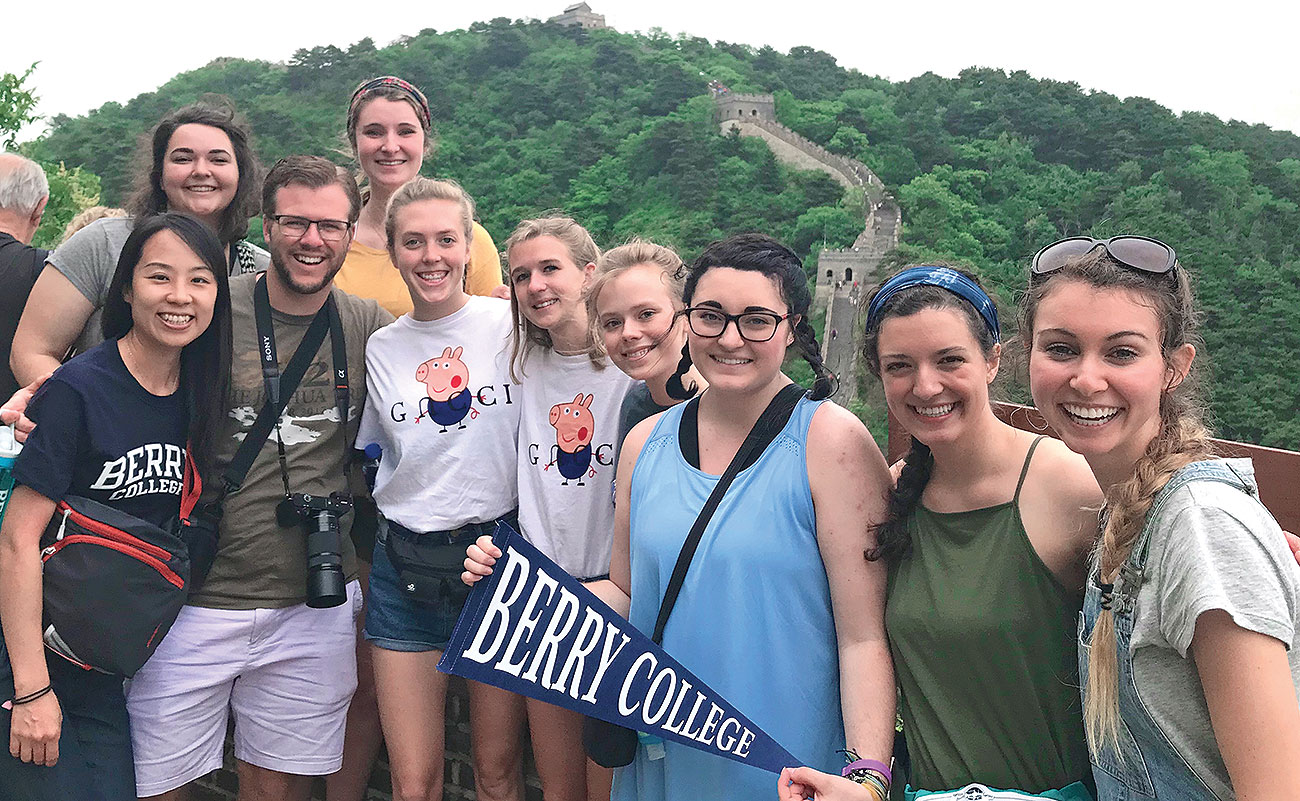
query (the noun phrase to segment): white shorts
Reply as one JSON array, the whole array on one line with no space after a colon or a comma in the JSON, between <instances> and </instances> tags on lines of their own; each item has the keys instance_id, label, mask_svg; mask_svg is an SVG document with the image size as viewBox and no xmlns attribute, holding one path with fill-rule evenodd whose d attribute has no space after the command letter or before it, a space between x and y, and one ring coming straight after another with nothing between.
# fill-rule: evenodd
<instances>
[{"instance_id":1,"label":"white shorts","mask_svg":"<svg viewBox=\"0 0 1300 801\"><path fill-rule=\"evenodd\" d=\"M235 757L252 765L293 775L327 775L340 769L347 709L358 682L355 655L356 623L362 604L358 581L347 586L349 603L329 609L311 609L302 604L281 609L225 610L186 606L155 653L128 683L127 693L138 795L144 797L162 794L221 768L228 708L235 714Z\"/></svg>"}]
</instances>

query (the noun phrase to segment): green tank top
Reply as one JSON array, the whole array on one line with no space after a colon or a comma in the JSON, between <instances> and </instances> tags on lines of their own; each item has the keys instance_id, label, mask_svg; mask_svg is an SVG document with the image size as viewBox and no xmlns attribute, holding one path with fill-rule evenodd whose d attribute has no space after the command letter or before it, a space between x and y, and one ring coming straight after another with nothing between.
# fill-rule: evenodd
<instances>
[{"instance_id":1,"label":"green tank top","mask_svg":"<svg viewBox=\"0 0 1300 801\"><path fill-rule=\"evenodd\" d=\"M977 782L993 787L1037 793L1091 779L1083 728L1076 655L1076 623L1083 599L1060 584L1033 549L1021 520L1017 501L1039 437L1029 449L1011 502L966 512L936 513L919 505L911 519L912 553L889 572L886 622L901 700L901 715L912 766L910 783L914 788L937 791Z\"/></svg>"}]
</instances>

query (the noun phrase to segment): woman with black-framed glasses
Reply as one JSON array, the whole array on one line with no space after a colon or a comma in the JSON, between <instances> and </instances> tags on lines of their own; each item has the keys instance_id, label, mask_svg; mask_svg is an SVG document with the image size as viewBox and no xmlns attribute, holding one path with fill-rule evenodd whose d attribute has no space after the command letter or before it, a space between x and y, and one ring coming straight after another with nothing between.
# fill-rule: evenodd
<instances>
[{"instance_id":1,"label":"woman with black-framed glasses","mask_svg":"<svg viewBox=\"0 0 1300 801\"><path fill-rule=\"evenodd\" d=\"M883 570L860 559L870 522L883 514L885 463L862 423L827 399L836 380L825 367L808 316L810 299L802 266L796 254L769 237L750 233L715 242L695 261L684 288L689 348L678 369L694 366L709 386L699 397L638 424L627 438L620 458L614 559L605 592L640 630L651 630L681 545L704 501L765 407L790 380L780 368L791 345L812 365L817 380L776 440L739 473L711 520L665 629L663 645L801 759L827 770L842 762L837 751L848 747L864 757L887 761L892 745L894 690L883 626ZM676 798L691 787L716 797L759 798L770 795L771 775L668 742L657 759L649 748L639 746L634 763L616 772L613 799L624 801Z\"/></svg>"}]
</instances>

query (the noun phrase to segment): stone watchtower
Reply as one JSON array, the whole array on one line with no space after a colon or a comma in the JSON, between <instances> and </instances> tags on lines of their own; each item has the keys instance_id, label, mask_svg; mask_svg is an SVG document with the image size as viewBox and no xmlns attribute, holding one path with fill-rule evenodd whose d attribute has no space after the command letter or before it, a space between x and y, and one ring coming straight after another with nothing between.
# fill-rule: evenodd
<instances>
[{"instance_id":1,"label":"stone watchtower","mask_svg":"<svg viewBox=\"0 0 1300 801\"><path fill-rule=\"evenodd\" d=\"M593 30L610 29L606 23L604 15L595 13L585 1L567 6L562 14L552 17L547 21L563 25L580 27L586 30Z\"/></svg>"},{"instance_id":2,"label":"stone watchtower","mask_svg":"<svg viewBox=\"0 0 1300 801\"><path fill-rule=\"evenodd\" d=\"M776 122L774 98L772 94L746 94L724 92L715 94L715 105L718 123L724 123L728 121L749 122L761 121L766 122Z\"/></svg>"}]
</instances>

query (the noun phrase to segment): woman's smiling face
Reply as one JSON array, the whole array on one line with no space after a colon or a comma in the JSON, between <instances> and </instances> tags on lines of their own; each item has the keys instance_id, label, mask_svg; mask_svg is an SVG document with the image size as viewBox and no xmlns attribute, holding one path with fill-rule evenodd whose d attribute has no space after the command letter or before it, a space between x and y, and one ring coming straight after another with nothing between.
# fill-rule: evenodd
<instances>
[{"instance_id":1,"label":"woman's smiling face","mask_svg":"<svg viewBox=\"0 0 1300 801\"><path fill-rule=\"evenodd\" d=\"M989 405L988 387L998 371L1000 347L995 345L992 357L986 358L966 316L957 308L925 308L911 315L888 317L881 322L877 344L881 380L889 409L911 434L931 447L941 442L956 441L971 429L971 422L985 419Z\"/></svg>"},{"instance_id":2,"label":"woman's smiling face","mask_svg":"<svg viewBox=\"0 0 1300 801\"><path fill-rule=\"evenodd\" d=\"M178 126L168 140L161 177L161 187L167 198L168 210L189 213L216 228L216 222L235 197L239 182L239 170L234 154L234 148L228 135L220 128L198 123L189 123Z\"/></svg>"},{"instance_id":3,"label":"woman's smiling face","mask_svg":"<svg viewBox=\"0 0 1300 801\"><path fill-rule=\"evenodd\" d=\"M654 264L638 264L608 280L601 290L597 302L597 325L605 351L617 367L626 374L638 380L671 375L675 368L685 341L685 321L675 316L679 300L675 299L661 267Z\"/></svg>"},{"instance_id":4,"label":"woman's smiling face","mask_svg":"<svg viewBox=\"0 0 1300 801\"><path fill-rule=\"evenodd\" d=\"M1030 383L1035 404L1063 441L1073 450L1085 456L1093 466L1118 475L1129 473L1161 427L1161 398L1187 374L1196 350L1190 345L1182 345L1167 356L1161 352L1162 333L1154 306L1139 292L1120 288L1097 288L1078 280L1063 280L1042 298L1035 313L1030 356Z\"/></svg>"},{"instance_id":5,"label":"woman's smiling face","mask_svg":"<svg viewBox=\"0 0 1300 801\"><path fill-rule=\"evenodd\" d=\"M778 322L773 337L764 342L752 342L741 337L737 323L728 321L718 337L702 337L691 331L688 336L692 361L711 388L717 391L755 392L763 390L780 372L787 347L794 342L793 329L798 317L788 317ZM761 272L724 267L711 267L699 278L691 302L692 308L707 307L728 315L754 312L782 317L789 313L776 280Z\"/></svg>"},{"instance_id":6,"label":"woman's smiling face","mask_svg":"<svg viewBox=\"0 0 1300 801\"><path fill-rule=\"evenodd\" d=\"M426 135L413 106L405 101L377 97L366 102L357 112L356 140L354 144L361 167L370 182L393 191L417 175L421 167L426 141Z\"/></svg>"}]
</instances>

